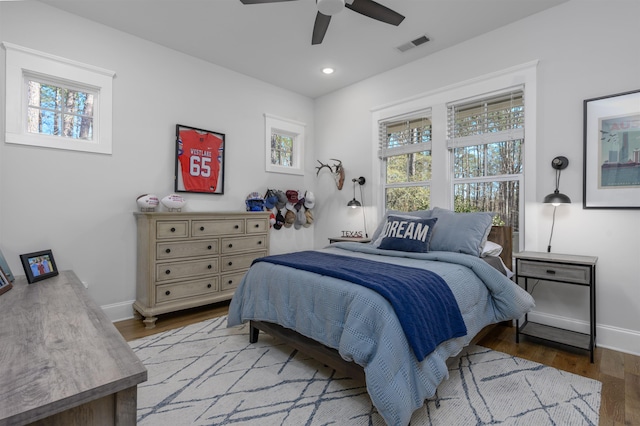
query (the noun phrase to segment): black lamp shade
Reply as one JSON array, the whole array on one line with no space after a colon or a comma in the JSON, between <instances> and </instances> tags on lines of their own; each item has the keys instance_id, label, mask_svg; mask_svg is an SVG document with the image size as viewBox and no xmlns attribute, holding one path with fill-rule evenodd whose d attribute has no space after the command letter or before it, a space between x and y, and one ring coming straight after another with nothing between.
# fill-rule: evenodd
<instances>
[{"instance_id":1,"label":"black lamp shade","mask_svg":"<svg viewBox=\"0 0 640 426\"><path fill-rule=\"evenodd\" d=\"M347 206L352 208L361 207L361 203L357 200L355 198L348 202Z\"/></svg>"},{"instance_id":2,"label":"black lamp shade","mask_svg":"<svg viewBox=\"0 0 640 426\"><path fill-rule=\"evenodd\" d=\"M556 205L563 204L570 204L571 202L570 198L566 195L561 193L556 189L553 193L548 195L545 197L543 202L547 204L552 204Z\"/></svg>"}]
</instances>

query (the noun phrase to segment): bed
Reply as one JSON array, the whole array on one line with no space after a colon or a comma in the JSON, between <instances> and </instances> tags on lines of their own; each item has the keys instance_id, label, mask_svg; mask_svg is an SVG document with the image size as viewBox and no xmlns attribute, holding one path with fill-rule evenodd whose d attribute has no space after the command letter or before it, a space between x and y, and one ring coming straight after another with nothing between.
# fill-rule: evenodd
<instances>
[{"instance_id":1,"label":"bed","mask_svg":"<svg viewBox=\"0 0 640 426\"><path fill-rule=\"evenodd\" d=\"M250 342L257 341L260 330L269 333L342 373L365 381L372 402L388 425L407 425L413 412L434 395L439 384L448 377L447 359L456 355L487 325L518 318L533 308L534 302L530 295L510 280L503 265L511 265L511 233L509 227L491 227L492 215L483 213L455 213L438 208L415 213L387 212L369 244L342 241L319 250L266 257L253 264L239 285L229 307L228 327L250 322ZM493 241L494 252L483 257L487 241ZM410 282L403 282L405 276L412 276ZM430 295L422 301L422 293Z\"/></svg>"}]
</instances>

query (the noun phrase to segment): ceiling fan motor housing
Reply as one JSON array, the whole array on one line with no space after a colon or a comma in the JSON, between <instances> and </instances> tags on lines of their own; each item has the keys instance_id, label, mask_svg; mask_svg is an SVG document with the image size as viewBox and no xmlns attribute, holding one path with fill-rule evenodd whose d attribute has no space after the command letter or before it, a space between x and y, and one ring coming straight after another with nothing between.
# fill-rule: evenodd
<instances>
[{"instance_id":1,"label":"ceiling fan motor housing","mask_svg":"<svg viewBox=\"0 0 640 426\"><path fill-rule=\"evenodd\" d=\"M345 6L344 0L317 0L317 5L318 11L324 15L331 16L340 12Z\"/></svg>"}]
</instances>

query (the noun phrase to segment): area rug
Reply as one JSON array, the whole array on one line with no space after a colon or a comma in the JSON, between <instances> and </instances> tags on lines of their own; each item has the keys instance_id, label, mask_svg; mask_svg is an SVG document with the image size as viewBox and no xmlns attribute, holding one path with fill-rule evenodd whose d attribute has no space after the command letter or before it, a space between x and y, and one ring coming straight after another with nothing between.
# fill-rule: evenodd
<instances>
[{"instance_id":1,"label":"area rug","mask_svg":"<svg viewBox=\"0 0 640 426\"><path fill-rule=\"evenodd\" d=\"M385 425L370 400L363 383L343 376L261 332L258 343L249 344L248 325L228 329L225 316L129 342L148 370L148 380L138 386L138 425L208 425ZM478 346L471 346L450 361L450 378L440 385L436 395L415 412L411 420L412 425L598 425L601 383L593 380Z\"/></svg>"}]
</instances>

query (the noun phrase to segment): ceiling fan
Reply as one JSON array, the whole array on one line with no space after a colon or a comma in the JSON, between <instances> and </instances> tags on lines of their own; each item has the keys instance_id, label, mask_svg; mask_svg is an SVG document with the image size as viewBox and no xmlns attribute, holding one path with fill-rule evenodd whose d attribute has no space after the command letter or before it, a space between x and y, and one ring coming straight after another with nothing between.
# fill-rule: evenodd
<instances>
[{"instance_id":1,"label":"ceiling fan","mask_svg":"<svg viewBox=\"0 0 640 426\"><path fill-rule=\"evenodd\" d=\"M341 11L344 7L373 19L393 25L397 26L404 20L404 16L372 0L316 0L318 11L316 17L312 35L312 45L321 44L333 15ZM271 3L297 0L240 0L244 5Z\"/></svg>"}]
</instances>

